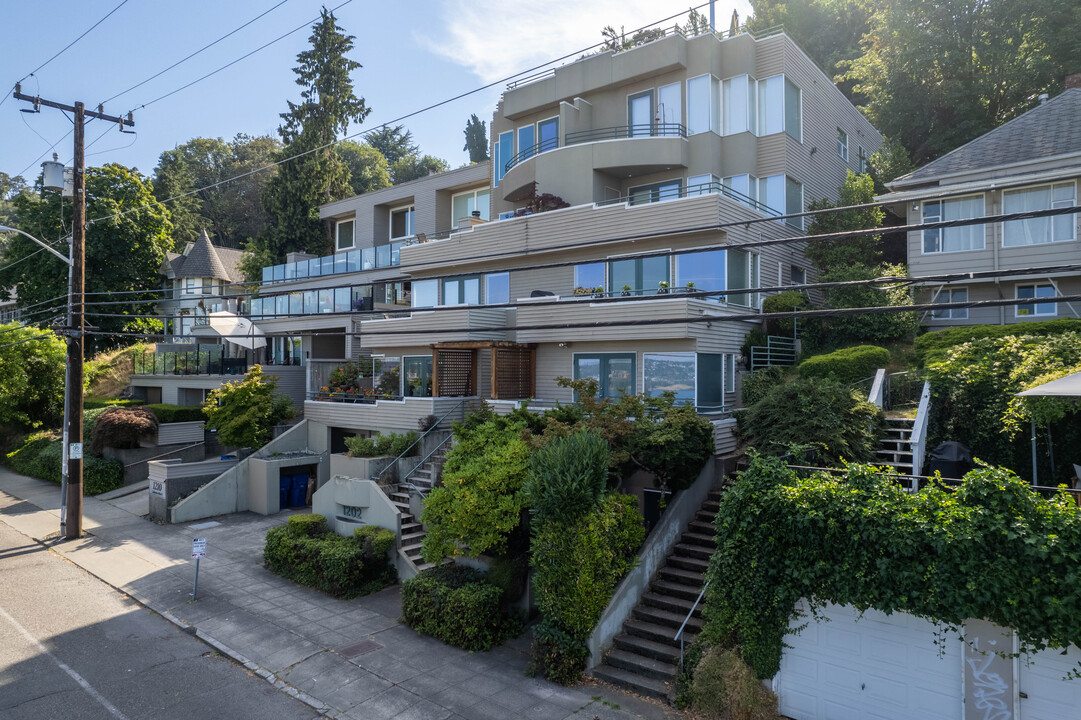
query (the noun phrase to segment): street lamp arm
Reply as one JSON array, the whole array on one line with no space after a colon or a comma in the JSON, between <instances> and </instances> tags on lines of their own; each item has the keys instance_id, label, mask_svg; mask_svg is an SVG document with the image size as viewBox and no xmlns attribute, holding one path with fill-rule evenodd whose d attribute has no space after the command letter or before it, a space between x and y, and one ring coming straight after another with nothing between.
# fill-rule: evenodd
<instances>
[{"instance_id":1,"label":"street lamp arm","mask_svg":"<svg viewBox=\"0 0 1081 720\"><path fill-rule=\"evenodd\" d=\"M18 233L24 236L51 253L70 266L73 264L73 261L42 241L27 233L16 228L0 225L0 231L5 231Z\"/></svg>"}]
</instances>

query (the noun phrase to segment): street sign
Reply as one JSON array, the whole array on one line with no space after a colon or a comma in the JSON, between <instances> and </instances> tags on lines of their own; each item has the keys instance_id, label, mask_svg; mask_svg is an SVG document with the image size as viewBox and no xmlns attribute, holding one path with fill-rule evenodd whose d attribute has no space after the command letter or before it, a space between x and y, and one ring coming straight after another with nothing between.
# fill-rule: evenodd
<instances>
[{"instance_id":1,"label":"street sign","mask_svg":"<svg viewBox=\"0 0 1081 720\"><path fill-rule=\"evenodd\" d=\"M207 542L206 538L195 538L192 542L192 558L197 559L206 558Z\"/></svg>"},{"instance_id":2,"label":"street sign","mask_svg":"<svg viewBox=\"0 0 1081 720\"><path fill-rule=\"evenodd\" d=\"M83 459L83 443L72 442L74 443L70 443L69 452L69 459Z\"/></svg>"}]
</instances>

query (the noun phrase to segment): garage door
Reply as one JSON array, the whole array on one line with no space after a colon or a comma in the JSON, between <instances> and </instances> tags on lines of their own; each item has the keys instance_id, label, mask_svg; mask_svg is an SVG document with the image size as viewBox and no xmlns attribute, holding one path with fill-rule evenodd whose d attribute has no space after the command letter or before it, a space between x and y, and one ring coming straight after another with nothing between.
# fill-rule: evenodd
<instances>
[{"instance_id":1,"label":"garage door","mask_svg":"<svg viewBox=\"0 0 1081 720\"><path fill-rule=\"evenodd\" d=\"M787 634L780 670L772 685L779 698L781 713L798 720L960 720L962 716L960 693L962 684L960 642L954 634L944 648L935 645L935 626L925 620L906 614L887 615L870 609L861 617L852 607L829 605L821 612L830 622L811 622L799 635ZM1070 716L1059 714L1050 717L1062 718Z\"/></svg>"},{"instance_id":2,"label":"garage door","mask_svg":"<svg viewBox=\"0 0 1081 720\"><path fill-rule=\"evenodd\" d=\"M1071 671L1081 671L1081 650L1071 644L1065 656L1061 651L1047 650L1020 658L1018 673L1018 689L1024 694L1020 702L1021 720L1060 720L1081 718L1081 679L1063 680Z\"/></svg>"}]
</instances>

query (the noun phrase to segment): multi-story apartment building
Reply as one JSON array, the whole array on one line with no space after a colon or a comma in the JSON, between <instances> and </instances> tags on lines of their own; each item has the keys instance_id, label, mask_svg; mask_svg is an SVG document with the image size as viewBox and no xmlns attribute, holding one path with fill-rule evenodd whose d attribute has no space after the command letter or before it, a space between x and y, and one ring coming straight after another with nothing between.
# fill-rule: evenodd
<instances>
[{"instance_id":1,"label":"multi-story apartment building","mask_svg":"<svg viewBox=\"0 0 1081 720\"><path fill-rule=\"evenodd\" d=\"M913 224L1076 206L1081 175L1081 74L1068 77L1065 91L1019 117L958 148L919 169L888 183L891 192L877 199L895 202L894 211ZM1081 294L1081 272L1060 268L1078 261L1079 215L1069 214L1055 216L909 232L907 250L910 275L919 277L962 272L997 271L1004 273L992 279L963 279L950 282L925 281L917 299L924 302L956 302L1048 298L1046 303L968 308L946 308L925 314L922 322L931 327L972 324L999 324L1065 317L1079 317L1081 304L1053 301L1056 296Z\"/></svg>"},{"instance_id":2,"label":"multi-story apartment building","mask_svg":"<svg viewBox=\"0 0 1081 720\"><path fill-rule=\"evenodd\" d=\"M556 378L596 378L602 394L670 392L716 418L736 405L741 343L760 320L761 288L803 282L809 271L799 243L758 245L803 234L801 213L812 198L835 197L848 169L857 171L882 138L786 34L686 37L671 31L660 39L628 50L595 54L507 87L492 121L492 160L322 206L320 216L333 224L337 252L325 258L291 257L289 263L265 269L263 285L246 309L259 328L310 369L304 415L345 433L410 430L426 415L462 414L462 398L482 397L502 406L531 399L536 404L574 399ZM563 201L537 205L537 196L556 196Z\"/></svg>"}]
</instances>

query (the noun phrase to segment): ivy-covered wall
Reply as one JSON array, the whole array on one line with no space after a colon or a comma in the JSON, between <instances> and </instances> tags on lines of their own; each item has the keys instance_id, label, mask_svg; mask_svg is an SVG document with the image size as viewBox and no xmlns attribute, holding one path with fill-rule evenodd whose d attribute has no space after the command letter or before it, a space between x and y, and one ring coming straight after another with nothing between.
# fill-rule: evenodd
<instances>
[{"instance_id":1,"label":"ivy-covered wall","mask_svg":"<svg viewBox=\"0 0 1081 720\"><path fill-rule=\"evenodd\" d=\"M757 455L722 499L717 517L718 549L711 561L702 642L740 648L742 656L760 678L771 678L779 669L783 640L799 598L806 598L813 608L829 602L890 612L903 611L955 628L968 618L981 618L1016 629L1024 651L1081 643L1081 510L1066 492L1048 499L1036 494L1015 474L1001 468L983 467L969 473L954 492L931 485L915 494L906 494L890 476L867 466L851 465L842 474L816 474L802 480L778 460Z\"/></svg>"}]
</instances>

